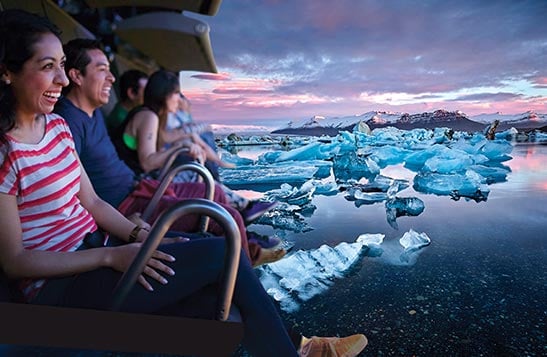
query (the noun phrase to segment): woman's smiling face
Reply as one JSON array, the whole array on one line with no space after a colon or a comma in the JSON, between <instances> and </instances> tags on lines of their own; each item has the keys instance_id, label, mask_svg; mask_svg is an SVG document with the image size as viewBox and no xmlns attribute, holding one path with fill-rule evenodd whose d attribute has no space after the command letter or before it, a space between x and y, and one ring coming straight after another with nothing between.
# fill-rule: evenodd
<instances>
[{"instance_id":1,"label":"woman's smiling face","mask_svg":"<svg viewBox=\"0 0 547 357\"><path fill-rule=\"evenodd\" d=\"M22 70L18 73L7 72L7 77L10 81L17 101L15 109L18 112L29 114L51 113L61 94L62 87L67 86L69 82L64 70L65 58L61 42L53 33L46 33L39 36L37 41L33 46L34 53L32 57L24 63Z\"/></svg>"}]
</instances>

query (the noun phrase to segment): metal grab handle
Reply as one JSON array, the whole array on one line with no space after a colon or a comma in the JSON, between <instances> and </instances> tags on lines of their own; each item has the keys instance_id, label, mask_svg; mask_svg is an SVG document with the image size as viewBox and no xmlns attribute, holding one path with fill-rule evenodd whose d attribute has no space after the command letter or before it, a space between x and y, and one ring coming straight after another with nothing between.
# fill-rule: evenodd
<instances>
[{"instance_id":1,"label":"metal grab handle","mask_svg":"<svg viewBox=\"0 0 547 357\"><path fill-rule=\"evenodd\" d=\"M119 310L123 302L141 274L149 260L173 222L182 216L193 213L209 215L223 227L225 233L226 247L223 270L220 280L220 294L217 307L216 316L217 320L226 321L228 317L237 275L241 249L241 239L237 224L231 215L217 203L203 199L189 199L178 203L163 212L153 226L149 235L129 268L123 275L114 290L112 303L109 310L115 311Z\"/></svg>"},{"instance_id":2,"label":"metal grab handle","mask_svg":"<svg viewBox=\"0 0 547 357\"><path fill-rule=\"evenodd\" d=\"M189 153L190 149L186 147L180 147L174 151L169 155L162 168L158 175L158 180L162 181L165 176L166 176L175 160L180 154Z\"/></svg>"},{"instance_id":3,"label":"metal grab handle","mask_svg":"<svg viewBox=\"0 0 547 357\"><path fill-rule=\"evenodd\" d=\"M190 163L178 166L170 170L166 176L161 180L160 184L140 217L146 222L150 219L157 205L161 199L169 185L175 177L175 175L184 170L189 170L197 172L202 177L203 177L206 188L205 199L213 201L215 187L214 180L210 172L202 165L195 163ZM200 223L200 232L206 232L209 224L209 216L202 216Z\"/></svg>"}]
</instances>

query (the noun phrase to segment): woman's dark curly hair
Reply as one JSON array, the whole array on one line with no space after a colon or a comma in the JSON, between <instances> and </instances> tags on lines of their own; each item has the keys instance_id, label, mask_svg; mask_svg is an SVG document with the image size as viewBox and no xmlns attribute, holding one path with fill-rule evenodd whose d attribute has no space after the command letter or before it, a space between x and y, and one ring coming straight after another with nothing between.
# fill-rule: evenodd
<instances>
[{"instance_id":1,"label":"woman's dark curly hair","mask_svg":"<svg viewBox=\"0 0 547 357\"><path fill-rule=\"evenodd\" d=\"M60 30L46 18L21 10L11 9L0 12L0 77L9 71L13 73L18 73L22 70L23 66L34 54L34 44L39 40L40 36L47 33L51 33L58 37L60 41ZM4 81L0 79L0 142L6 142L5 134L15 126L15 109L16 99L10 86Z\"/></svg>"}]
</instances>

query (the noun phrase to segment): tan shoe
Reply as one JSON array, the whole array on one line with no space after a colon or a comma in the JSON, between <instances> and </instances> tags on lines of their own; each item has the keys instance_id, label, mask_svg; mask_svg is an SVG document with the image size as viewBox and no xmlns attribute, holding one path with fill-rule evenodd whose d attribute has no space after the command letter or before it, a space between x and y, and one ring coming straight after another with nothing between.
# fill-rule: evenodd
<instances>
[{"instance_id":1,"label":"tan shoe","mask_svg":"<svg viewBox=\"0 0 547 357\"><path fill-rule=\"evenodd\" d=\"M281 259L286 255L287 251L283 248L278 248L274 247L269 249L263 248L261 249L257 259L253 264L253 268L266 264L275 262Z\"/></svg>"},{"instance_id":2,"label":"tan shoe","mask_svg":"<svg viewBox=\"0 0 547 357\"><path fill-rule=\"evenodd\" d=\"M357 334L342 338L334 337L320 337L314 336L309 339L304 338L299 354L302 357L355 357L364 349L368 342L366 336L362 334Z\"/></svg>"}]
</instances>

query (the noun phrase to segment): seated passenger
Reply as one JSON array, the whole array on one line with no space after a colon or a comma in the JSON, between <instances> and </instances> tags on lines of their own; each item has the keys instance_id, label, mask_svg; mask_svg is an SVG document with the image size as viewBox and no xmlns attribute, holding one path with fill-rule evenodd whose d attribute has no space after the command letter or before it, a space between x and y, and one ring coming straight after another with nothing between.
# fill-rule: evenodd
<instances>
[{"instance_id":1,"label":"seated passenger","mask_svg":"<svg viewBox=\"0 0 547 357\"><path fill-rule=\"evenodd\" d=\"M109 69L109 63L98 42L93 40L77 39L69 42L64 48L67 56L65 69L69 79L69 84L63 91L66 95L58 101L54 111L65 118L73 134L76 149L98 195L104 200L115 207L123 208L122 213L129 215L143 211L152 196L152 191L160 184L154 180L141 180L136 187L136 175L117 155L116 151L107 133L100 107L108 102L111 87L115 79ZM238 224L242 237L242 246L255 266L280 259L286 252L278 249L263 250L257 241L248 244L243 220L239 212L227 204L226 198L220 189L216 189L214 200L228 210ZM153 220L164 210L182 199L201 197L205 197L205 185L198 183L190 184L171 184L168 190L158 204L152 218ZM199 228L199 217L195 214L176 221L173 229L180 232L193 232ZM217 235L222 235L222 228L212 221L209 231Z\"/></svg>"},{"instance_id":2,"label":"seated passenger","mask_svg":"<svg viewBox=\"0 0 547 357\"><path fill-rule=\"evenodd\" d=\"M106 202L97 196L77 155L70 131L62 117L51 113L63 87L69 83L64 70L65 58L58 31L47 19L19 10L5 10L0 13L0 112L0 243L0 268L10 279L17 279L28 303L96 309L105 308L120 277L128 268L148 234L133 224ZM220 274L224 249L224 239L205 238L186 242L164 244L155 252L123 303L121 311L137 313L154 313L167 310L174 311L184 298L208 285L216 284ZM342 338L291 339L271 299L264 290L245 255L241 255L233 300L241 312L244 326L243 346L254 356L356 356L368 342L363 334ZM129 243L114 247L88 248L84 238L96 234L98 226ZM99 74L94 70L86 75L110 77L107 65L101 64ZM103 80L96 88L102 93L108 92ZM81 73L71 72L79 82L84 80Z\"/></svg>"},{"instance_id":3,"label":"seated passenger","mask_svg":"<svg viewBox=\"0 0 547 357\"><path fill-rule=\"evenodd\" d=\"M216 153L217 147L211 127L205 124L196 123L193 119L190 109L191 105L190 101L181 93L179 98L177 111L174 113L169 113L165 126L160 131L160 145L165 142L165 147L176 141L181 135L190 134L197 137L212 150ZM242 215L246 225L250 224L264 213L272 209L277 206L278 202L265 202L257 200L252 201L245 198L230 189L221 183L221 179L218 171L219 166L216 162L206 161L205 165L209 170L217 182L223 189L231 205L239 210ZM191 161L187 155L179 155L173 165L179 165ZM195 175L180 176L188 182L192 182L196 179Z\"/></svg>"},{"instance_id":4,"label":"seated passenger","mask_svg":"<svg viewBox=\"0 0 547 357\"><path fill-rule=\"evenodd\" d=\"M109 132L119 126L125 119L129 111L138 106L143 104L143 99L144 89L148 80L147 74L141 71L132 69L126 71L120 76L119 81L120 99L106 118L106 125Z\"/></svg>"}]
</instances>

